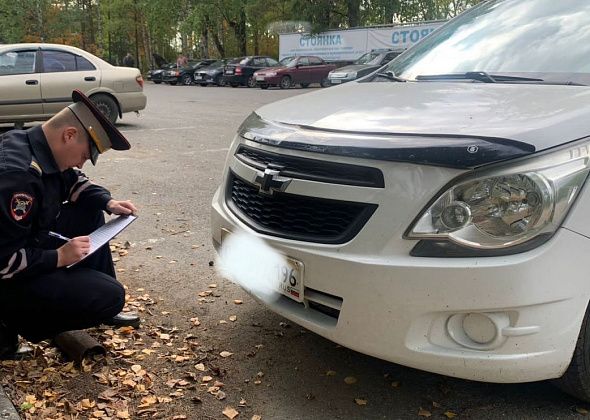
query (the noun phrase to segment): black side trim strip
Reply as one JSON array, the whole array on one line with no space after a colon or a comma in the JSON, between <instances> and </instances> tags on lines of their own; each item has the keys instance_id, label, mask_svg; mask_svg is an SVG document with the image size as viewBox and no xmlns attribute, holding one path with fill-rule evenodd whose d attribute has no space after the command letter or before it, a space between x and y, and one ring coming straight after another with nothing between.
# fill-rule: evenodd
<instances>
[{"instance_id":1,"label":"black side trim strip","mask_svg":"<svg viewBox=\"0 0 590 420\"><path fill-rule=\"evenodd\" d=\"M39 104L43 102L41 99L29 100L31 99L26 99L22 100L16 100L4 101L0 101L0 105L15 105L34 104Z\"/></svg>"}]
</instances>

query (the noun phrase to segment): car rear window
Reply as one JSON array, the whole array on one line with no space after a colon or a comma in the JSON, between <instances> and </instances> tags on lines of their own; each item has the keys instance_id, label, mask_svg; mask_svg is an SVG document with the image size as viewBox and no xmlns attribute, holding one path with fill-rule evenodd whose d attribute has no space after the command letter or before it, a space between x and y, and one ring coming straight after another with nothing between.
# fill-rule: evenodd
<instances>
[{"instance_id":1,"label":"car rear window","mask_svg":"<svg viewBox=\"0 0 590 420\"><path fill-rule=\"evenodd\" d=\"M86 59L85 58L80 56L76 56L76 60L77 68L78 71L83 71L94 70L96 69L94 65Z\"/></svg>"}]
</instances>

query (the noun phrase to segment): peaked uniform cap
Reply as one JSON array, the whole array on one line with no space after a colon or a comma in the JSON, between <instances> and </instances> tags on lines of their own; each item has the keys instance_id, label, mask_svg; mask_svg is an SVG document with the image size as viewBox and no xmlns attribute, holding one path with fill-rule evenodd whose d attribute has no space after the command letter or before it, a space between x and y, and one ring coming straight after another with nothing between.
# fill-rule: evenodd
<instances>
[{"instance_id":1,"label":"peaked uniform cap","mask_svg":"<svg viewBox=\"0 0 590 420\"><path fill-rule=\"evenodd\" d=\"M72 91L72 99L74 103L68 107L75 115L88 133L91 144L92 154L92 163L95 164L97 155L103 153L111 148L115 150L126 150L130 149L130 144L122 134L92 102L92 101L79 90Z\"/></svg>"}]
</instances>

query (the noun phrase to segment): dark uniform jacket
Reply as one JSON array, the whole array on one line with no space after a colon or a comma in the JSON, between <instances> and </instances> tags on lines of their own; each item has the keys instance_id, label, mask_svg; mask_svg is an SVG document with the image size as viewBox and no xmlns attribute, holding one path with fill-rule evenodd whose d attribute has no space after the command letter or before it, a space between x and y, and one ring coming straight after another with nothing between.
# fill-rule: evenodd
<instances>
[{"instance_id":1,"label":"dark uniform jacket","mask_svg":"<svg viewBox=\"0 0 590 420\"><path fill-rule=\"evenodd\" d=\"M92 208L105 210L107 202L112 198L106 189L92 184L83 173L75 169L69 169L60 173L40 125L28 130L16 130L0 135L0 281L14 276L42 274L57 269L57 251L53 249L45 249L43 245L48 242L47 232L52 229L59 214L61 206L66 202L78 202Z\"/></svg>"}]
</instances>

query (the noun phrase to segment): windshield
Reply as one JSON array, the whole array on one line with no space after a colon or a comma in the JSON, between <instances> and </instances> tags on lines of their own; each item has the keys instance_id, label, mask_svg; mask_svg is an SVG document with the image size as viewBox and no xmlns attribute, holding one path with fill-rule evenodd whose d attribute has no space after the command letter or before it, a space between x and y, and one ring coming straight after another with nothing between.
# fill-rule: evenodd
<instances>
[{"instance_id":1,"label":"windshield","mask_svg":"<svg viewBox=\"0 0 590 420\"><path fill-rule=\"evenodd\" d=\"M590 3L586 0L498 0L484 3L468 11L433 33L432 35L391 62L383 71L392 71L397 76L414 81L418 75L462 74L468 72L486 72L490 74L520 75L548 80L580 82L586 84L590 81Z\"/></svg>"},{"instance_id":2,"label":"windshield","mask_svg":"<svg viewBox=\"0 0 590 420\"><path fill-rule=\"evenodd\" d=\"M285 66L294 65L296 61L296 57L290 56L292 57L286 57L279 61L278 65L283 66Z\"/></svg>"},{"instance_id":3,"label":"windshield","mask_svg":"<svg viewBox=\"0 0 590 420\"><path fill-rule=\"evenodd\" d=\"M373 60L379 55L379 53L369 52L363 55L354 62L354 64L368 64Z\"/></svg>"}]
</instances>

